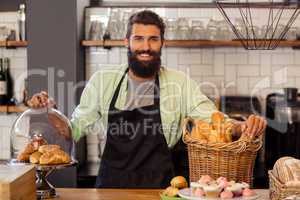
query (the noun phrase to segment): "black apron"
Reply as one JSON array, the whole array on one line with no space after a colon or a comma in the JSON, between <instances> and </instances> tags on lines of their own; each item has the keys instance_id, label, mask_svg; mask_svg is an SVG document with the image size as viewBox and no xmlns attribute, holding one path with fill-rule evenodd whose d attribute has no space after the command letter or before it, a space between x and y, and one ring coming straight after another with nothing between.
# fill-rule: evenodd
<instances>
[{"instance_id":1,"label":"black apron","mask_svg":"<svg viewBox=\"0 0 300 200\"><path fill-rule=\"evenodd\" d=\"M132 110L118 110L115 105L123 79L128 70L127 70L121 79L116 89L109 107L108 120L107 139L100 165L99 173L96 182L96 188L164 188L169 186L171 178L174 176L174 170L171 153L168 147L163 133L160 112L159 85L158 75L155 79L154 100L153 105L143 107Z\"/></svg>"}]
</instances>

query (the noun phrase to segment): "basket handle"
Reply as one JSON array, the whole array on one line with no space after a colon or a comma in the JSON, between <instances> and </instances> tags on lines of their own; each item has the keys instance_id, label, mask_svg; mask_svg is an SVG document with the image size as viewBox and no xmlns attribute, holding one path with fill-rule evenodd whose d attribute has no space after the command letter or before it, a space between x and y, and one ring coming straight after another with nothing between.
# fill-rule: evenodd
<instances>
[{"instance_id":1,"label":"basket handle","mask_svg":"<svg viewBox=\"0 0 300 200\"><path fill-rule=\"evenodd\" d=\"M191 133L187 128L187 124L194 121L193 120L191 117L188 117L184 119L182 125L183 129L182 130L182 139L185 144L185 140L184 139L186 135Z\"/></svg>"}]
</instances>

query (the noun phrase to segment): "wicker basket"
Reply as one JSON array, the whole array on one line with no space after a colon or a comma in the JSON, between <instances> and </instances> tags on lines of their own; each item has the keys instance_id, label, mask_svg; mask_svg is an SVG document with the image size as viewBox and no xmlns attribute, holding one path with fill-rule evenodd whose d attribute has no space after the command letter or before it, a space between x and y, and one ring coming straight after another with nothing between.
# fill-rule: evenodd
<instances>
[{"instance_id":1,"label":"wicker basket","mask_svg":"<svg viewBox=\"0 0 300 200\"><path fill-rule=\"evenodd\" d=\"M201 176L207 174L215 179L221 176L226 177L230 180L233 180L241 182L246 182L252 185L252 178L255 159L258 151L262 145L262 140L261 138L253 140L242 138L234 142L228 143L202 143L198 140L191 137L190 133L194 124L193 119L189 118L184 120L183 129L183 142L186 143L188 148L189 166L190 182L199 180Z\"/></svg>"},{"instance_id":2,"label":"wicker basket","mask_svg":"<svg viewBox=\"0 0 300 200\"><path fill-rule=\"evenodd\" d=\"M294 188L289 188L287 187L283 184L276 178L270 169L268 173L269 175L270 199L273 200L281 200L287 197L294 195L300 195L300 189Z\"/></svg>"}]
</instances>

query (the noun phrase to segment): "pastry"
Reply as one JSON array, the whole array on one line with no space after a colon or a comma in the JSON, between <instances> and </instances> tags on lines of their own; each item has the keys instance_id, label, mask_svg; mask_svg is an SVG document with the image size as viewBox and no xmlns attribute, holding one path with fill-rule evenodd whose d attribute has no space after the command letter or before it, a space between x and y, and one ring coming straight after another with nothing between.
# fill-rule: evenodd
<instances>
[{"instance_id":1,"label":"pastry","mask_svg":"<svg viewBox=\"0 0 300 200\"><path fill-rule=\"evenodd\" d=\"M201 179L197 182L201 183L208 184L214 180L208 175L203 175L199 178Z\"/></svg>"},{"instance_id":2,"label":"pastry","mask_svg":"<svg viewBox=\"0 0 300 200\"><path fill-rule=\"evenodd\" d=\"M39 161L40 161L40 164L60 164L69 163L71 160L68 154L61 150L57 149L55 150L49 151L42 154Z\"/></svg>"},{"instance_id":3,"label":"pastry","mask_svg":"<svg viewBox=\"0 0 300 200\"><path fill-rule=\"evenodd\" d=\"M230 199L234 197L232 196L234 196L232 192L228 191L223 191L222 193L221 191L220 198L223 199Z\"/></svg>"},{"instance_id":4,"label":"pastry","mask_svg":"<svg viewBox=\"0 0 300 200\"><path fill-rule=\"evenodd\" d=\"M191 182L190 185L191 188L194 189L200 188L203 189L203 187L207 186L207 184L198 182Z\"/></svg>"},{"instance_id":5,"label":"pastry","mask_svg":"<svg viewBox=\"0 0 300 200\"><path fill-rule=\"evenodd\" d=\"M242 182L241 185L242 189L250 188L249 184L245 182Z\"/></svg>"},{"instance_id":6,"label":"pastry","mask_svg":"<svg viewBox=\"0 0 300 200\"><path fill-rule=\"evenodd\" d=\"M30 154L23 152L22 152L17 156L17 160L20 161L25 162L29 161Z\"/></svg>"},{"instance_id":7,"label":"pastry","mask_svg":"<svg viewBox=\"0 0 300 200\"><path fill-rule=\"evenodd\" d=\"M203 142L207 141L207 139L205 135L201 134L201 133L198 129L197 127L193 127L191 134L191 138L192 137L200 141L205 141Z\"/></svg>"},{"instance_id":8,"label":"pastry","mask_svg":"<svg viewBox=\"0 0 300 200\"><path fill-rule=\"evenodd\" d=\"M255 195L256 193L252 190L248 188L247 188L243 190L242 195L244 197L250 197Z\"/></svg>"},{"instance_id":9,"label":"pastry","mask_svg":"<svg viewBox=\"0 0 300 200\"><path fill-rule=\"evenodd\" d=\"M205 193L205 196L209 198L215 198L219 197L220 191L221 193L221 188L217 185L209 185L203 188Z\"/></svg>"},{"instance_id":10,"label":"pastry","mask_svg":"<svg viewBox=\"0 0 300 200\"><path fill-rule=\"evenodd\" d=\"M30 155L29 159L30 163L37 164L39 163L39 160L42 154L39 152L38 151L34 152L34 153Z\"/></svg>"},{"instance_id":11,"label":"pastry","mask_svg":"<svg viewBox=\"0 0 300 200\"><path fill-rule=\"evenodd\" d=\"M56 150L60 150L60 146L58 145L43 145L39 147L38 151L43 154L44 153Z\"/></svg>"},{"instance_id":12,"label":"pastry","mask_svg":"<svg viewBox=\"0 0 300 200\"><path fill-rule=\"evenodd\" d=\"M36 151L32 142L28 143L23 151L23 153L27 154L31 154Z\"/></svg>"},{"instance_id":13,"label":"pastry","mask_svg":"<svg viewBox=\"0 0 300 200\"><path fill-rule=\"evenodd\" d=\"M194 126L191 132L191 137L192 137L198 140L199 142L204 143L224 143L231 142L233 141L232 134L234 130L234 123L231 121L225 121L225 117L223 113L218 111L219 112L214 112L211 116L211 123L205 122L207 121L198 120L194 120Z\"/></svg>"},{"instance_id":14,"label":"pastry","mask_svg":"<svg viewBox=\"0 0 300 200\"><path fill-rule=\"evenodd\" d=\"M178 188L175 188L171 186L170 186L163 191L163 195L170 197L176 197L179 190Z\"/></svg>"},{"instance_id":15,"label":"pastry","mask_svg":"<svg viewBox=\"0 0 300 200\"><path fill-rule=\"evenodd\" d=\"M171 183L170 181L171 186L179 189L183 188L187 188L188 186L188 184L186 180L183 176L177 176L173 178L172 177Z\"/></svg>"},{"instance_id":16,"label":"pastry","mask_svg":"<svg viewBox=\"0 0 300 200\"><path fill-rule=\"evenodd\" d=\"M243 192L241 185L238 183L236 183L232 185L225 188L225 191L229 191L233 193L235 195L233 196L238 196L242 195L242 190Z\"/></svg>"},{"instance_id":17,"label":"pastry","mask_svg":"<svg viewBox=\"0 0 300 200\"><path fill-rule=\"evenodd\" d=\"M32 153L35 152L35 149L32 142L31 142L29 143L28 143L22 152L17 156L17 160L20 161L26 162L29 161L29 158Z\"/></svg>"},{"instance_id":18,"label":"pastry","mask_svg":"<svg viewBox=\"0 0 300 200\"><path fill-rule=\"evenodd\" d=\"M199 188L198 188L193 192L194 196L199 197L201 197L205 195L205 193L203 189Z\"/></svg>"},{"instance_id":19,"label":"pastry","mask_svg":"<svg viewBox=\"0 0 300 200\"><path fill-rule=\"evenodd\" d=\"M38 151L39 147L43 145L46 145L47 143L47 142L43 137L39 136L34 136L34 137L31 142L32 145L34 149L34 151Z\"/></svg>"},{"instance_id":20,"label":"pastry","mask_svg":"<svg viewBox=\"0 0 300 200\"><path fill-rule=\"evenodd\" d=\"M218 186L222 188L223 189L229 186L229 184L227 180L220 180L218 184Z\"/></svg>"}]
</instances>

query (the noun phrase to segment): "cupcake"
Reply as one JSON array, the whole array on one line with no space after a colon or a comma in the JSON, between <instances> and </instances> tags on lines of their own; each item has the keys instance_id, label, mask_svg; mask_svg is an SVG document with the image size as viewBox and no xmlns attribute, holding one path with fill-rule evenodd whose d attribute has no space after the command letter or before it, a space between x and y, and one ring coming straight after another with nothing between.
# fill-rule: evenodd
<instances>
[{"instance_id":1,"label":"cupcake","mask_svg":"<svg viewBox=\"0 0 300 200\"><path fill-rule=\"evenodd\" d=\"M198 188L194 191L193 195L194 193L194 196L199 197L201 197L205 195L205 191L204 193L203 189Z\"/></svg>"},{"instance_id":2,"label":"cupcake","mask_svg":"<svg viewBox=\"0 0 300 200\"><path fill-rule=\"evenodd\" d=\"M250 187L248 183L244 182L241 183L242 189L245 189Z\"/></svg>"},{"instance_id":3,"label":"cupcake","mask_svg":"<svg viewBox=\"0 0 300 200\"><path fill-rule=\"evenodd\" d=\"M234 185L235 184L237 183L234 181L229 181L228 184L230 186Z\"/></svg>"},{"instance_id":4,"label":"cupcake","mask_svg":"<svg viewBox=\"0 0 300 200\"><path fill-rule=\"evenodd\" d=\"M222 177L222 179L220 179L221 177L217 180L217 184L223 189L224 189L229 186L229 181L228 183L227 179Z\"/></svg>"},{"instance_id":5,"label":"cupcake","mask_svg":"<svg viewBox=\"0 0 300 200\"><path fill-rule=\"evenodd\" d=\"M232 192L228 191L223 191L222 193L221 191L220 198L223 199L230 199L234 197L232 196L234 196Z\"/></svg>"},{"instance_id":6,"label":"cupcake","mask_svg":"<svg viewBox=\"0 0 300 200\"><path fill-rule=\"evenodd\" d=\"M200 180L197 182L201 183L208 184L212 181L214 180L208 175L204 175L202 176L201 176Z\"/></svg>"},{"instance_id":7,"label":"cupcake","mask_svg":"<svg viewBox=\"0 0 300 200\"><path fill-rule=\"evenodd\" d=\"M216 180L218 184L223 181L226 181L227 183L227 178L225 177L220 177Z\"/></svg>"},{"instance_id":8,"label":"cupcake","mask_svg":"<svg viewBox=\"0 0 300 200\"><path fill-rule=\"evenodd\" d=\"M231 185L230 185L224 189L226 190L224 191L229 191L233 193L235 197L236 196L241 196L242 194L242 190L243 192L241 185L242 184L236 183Z\"/></svg>"},{"instance_id":9,"label":"cupcake","mask_svg":"<svg viewBox=\"0 0 300 200\"><path fill-rule=\"evenodd\" d=\"M256 195L256 193L252 190L248 188L245 188L242 193L243 197L250 197Z\"/></svg>"},{"instance_id":10,"label":"cupcake","mask_svg":"<svg viewBox=\"0 0 300 200\"><path fill-rule=\"evenodd\" d=\"M193 193L194 193L196 189L203 189L203 187L207 186L207 184L196 182L191 182L190 185L191 188Z\"/></svg>"},{"instance_id":11,"label":"cupcake","mask_svg":"<svg viewBox=\"0 0 300 200\"><path fill-rule=\"evenodd\" d=\"M218 198L221 191L221 188L217 185L209 185L203 188L205 193L206 197L211 198Z\"/></svg>"}]
</instances>

